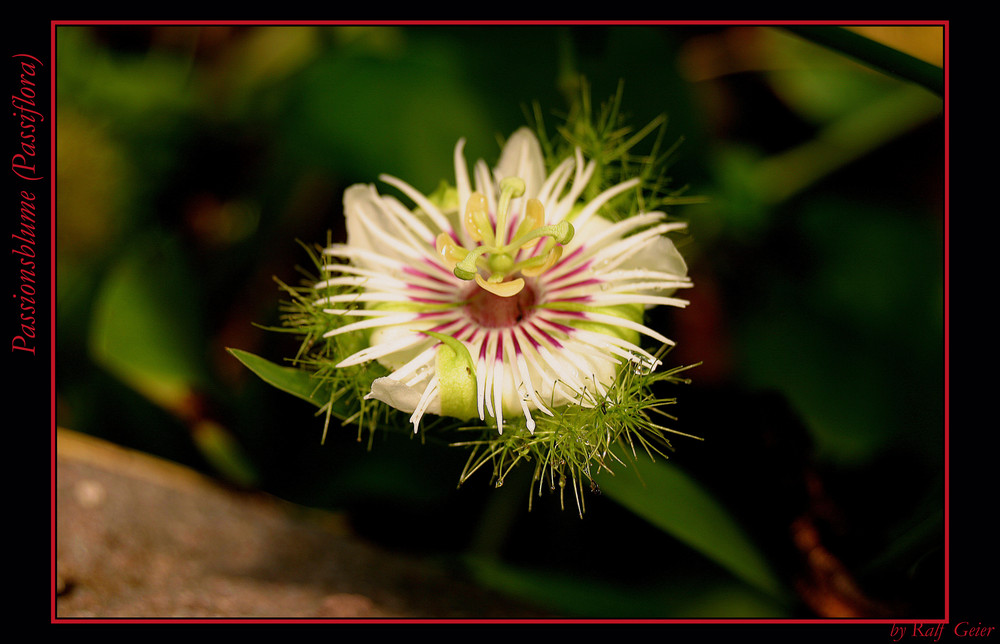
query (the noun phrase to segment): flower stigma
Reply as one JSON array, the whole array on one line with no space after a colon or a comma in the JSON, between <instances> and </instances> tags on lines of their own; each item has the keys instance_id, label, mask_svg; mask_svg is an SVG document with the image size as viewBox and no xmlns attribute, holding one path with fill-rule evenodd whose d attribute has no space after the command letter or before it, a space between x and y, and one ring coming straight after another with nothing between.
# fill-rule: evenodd
<instances>
[{"instance_id":1,"label":"flower stigma","mask_svg":"<svg viewBox=\"0 0 1000 644\"><path fill-rule=\"evenodd\" d=\"M514 220L511 211L512 200L522 197L525 192L525 182L521 178L512 176L500 180L500 192L495 221L491 219L485 195L478 191L471 194L467 202L462 222L468 235L478 245L470 250L461 246L446 232L440 233L436 240L436 248L441 257L453 271L455 276L466 281L475 281L481 289L501 298L511 298L521 293L525 288L524 276L535 277L553 267L562 255L562 246L572 240L575 230L569 221L563 220L556 224L545 225L545 206L536 198L527 199L518 227L510 235ZM539 250L538 242L543 238L548 238ZM478 310L483 309L480 297ZM508 243L507 236L513 237ZM518 272L523 276L514 277Z\"/></svg>"}]
</instances>

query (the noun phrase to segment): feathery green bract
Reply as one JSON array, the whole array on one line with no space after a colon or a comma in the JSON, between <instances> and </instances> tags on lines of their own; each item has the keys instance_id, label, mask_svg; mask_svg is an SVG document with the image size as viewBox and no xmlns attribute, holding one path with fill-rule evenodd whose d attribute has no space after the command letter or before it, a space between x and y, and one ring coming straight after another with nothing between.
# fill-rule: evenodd
<instances>
[{"instance_id":1,"label":"feathery green bract","mask_svg":"<svg viewBox=\"0 0 1000 644\"><path fill-rule=\"evenodd\" d=\"M662 408L675 403L676 399L656 396L652 388L659 383L688 383L678 374L691 367L683 367L657 372L624 365L605 397L597 406L569 405L553 409L554 416L537 414L535 432L529 432L523 421L513 422L500 433L493 427L463 427L461 431L480 436L455 443L472 449L461 478L462 483L487 464L493 467L493 483L499 487L508 473L517 465L531 463L534 468L533 478L540 496L546 489L559 492L563 504L566 486L572 489L578 512L582 515L585 509L585 489L597 490L596 476L600 471L611 472L628 464L611 450L618 445L629 460L644 452L651 458L673 450L668 438L669 434L697 438L666 427L661 423L673 419Z\"/></svg>"},{"instance_id":2,"label":"feathery green bract","mask_svg":"<svg viewBox=\"0 0 1000 644\"><path fill-rule=\"evenodd\" d=\"M667 116L662 113L637 131L628 124L629 119L622 109L624 84L620 82L615 94L595 112L587 82L580 79L581 90L562 123L556 127L557 137L548 139L540 106L534 105L531 116L551 170L579 147L585 158L596 161L597 170L582 198L589 200L607 188L632 178L640 178L639 186L613 199L601 213L610 220L618 221L642 212L663 210L671 206L705 202L703 197L685 196L688 186L674 187L667 170L674 154L683 142L681 137L669 145L665 143ZM655 138L647 150L639 153L636 146L655 132Z\"/></svg>"}]
</instances>

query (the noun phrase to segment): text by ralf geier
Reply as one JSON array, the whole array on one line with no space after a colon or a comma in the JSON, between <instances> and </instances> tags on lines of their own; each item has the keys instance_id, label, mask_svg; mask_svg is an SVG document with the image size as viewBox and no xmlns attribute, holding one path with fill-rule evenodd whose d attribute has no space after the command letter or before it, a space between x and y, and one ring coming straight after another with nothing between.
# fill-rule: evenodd
<instances>
[{"instance_id":1,"label":"text by ralf geier","mask_svg":"<svg viewBox=\"0 0 1000 644\"><path fill-rule=\"evenodd\" d=\"M961 638L971 640L993 639L998 629L993 625L980 622L960 621L953 625L942 623L915 623L903 624L895 623L891 625L889 639L894 642L899 642L903 640L921 640L927 642L939 642L943 639Z\"/></svg>"},{"instance_id":2,"label":"text by ralf geier","mask_svg":"<svg viewBox=\"0 0 1000 644\"><path fill-rule=\"evenodd\" d=\"M16 320L11 336L11 352L35 356L38 333L40 288L38 279L42 249L38 228L41 201L44 197L39 189L45 176L42 166L39 162L40 138L45 132L45 117L40 110L40 87L43 63L33 55L23 53L12 56L19 77L11 95L12 114L16 123L17 134L14 138L15 149L11 155L10 168L13 175L19 212L11 232L11 253L15 275L13 299Z\"/></svg>"}]
</instances>

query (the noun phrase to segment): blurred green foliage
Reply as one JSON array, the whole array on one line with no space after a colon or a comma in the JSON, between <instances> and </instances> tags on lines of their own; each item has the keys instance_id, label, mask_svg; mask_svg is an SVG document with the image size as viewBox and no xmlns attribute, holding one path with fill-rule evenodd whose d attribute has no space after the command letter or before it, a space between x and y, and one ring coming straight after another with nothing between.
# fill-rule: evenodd
<instances>
[{"instance_id":1,"label":"blurred green foliage","mask_svg":"<svg viewBox=\"0 0 1000 644\"><path fill-rule=\"evenodd\" d=\"M814 595L793 593L814 580L794 527L807 518L870 601L858 610L928 617L942 611L943 403L943 134L939 96L788 33L769 28L639 26L275 27L187 26L62 26L57 29L58 422L300 503L345 511L360 532L380 544L462 563L476 579L572 617L814 616L823 612ZM453 144L465 136L467 158L496 159L498 140L519 126L537 101L550 132L579 90L581 74L601 101L624 81L626 106L637 128L666 113L669 139L684 139L672 170L675 182L710 200L674 211L692 224L684 246L696 285L689 309L657 320L679 343L670 360L705 363L690 374L695 384L674 391L678 429L703 437L704 443L678 439L672 460L638 468L642 478L608 480L588 501L586 519L559 509L556 493L537 499L527 513L528 481L509 477L502 490L455 484L466 455L438 441L388 433L375 436L370 452L352 430L334 431L321 446L322 421L314 407L263 382L242 366L260 355L275 363L295 354L295 339L259 329L276 323L279 291L271 276L293 284L306 257L294 240L311 243L344 234L339 196L345 187L389 172L428 192L452 175ZM302 382L282 387L310 399Z\"/></svg>"}]
</instances>

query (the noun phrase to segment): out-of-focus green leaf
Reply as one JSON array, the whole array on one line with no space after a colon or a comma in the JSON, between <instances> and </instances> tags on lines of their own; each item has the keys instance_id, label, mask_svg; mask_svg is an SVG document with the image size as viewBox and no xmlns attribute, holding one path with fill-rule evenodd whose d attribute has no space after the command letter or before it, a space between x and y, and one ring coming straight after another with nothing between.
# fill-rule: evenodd
<instances>
[{"instance_id":1,"label":"out-of-focus green leaf","mask_svg":"<svg viewBox=\"0 0 1000 644\"><path fill-rule=\"evenodd\" d=\"M132 387L166 409L179 410L192 390L207 382L203 333L193 277L187 272L184 259L175 244L152 237L147 240L139 240L112 268L97 293L89 337L90 350L95 360Z\"/></svg>"},{"instance_id":2,"label":"out-of-focus green leaf","mask_svg":"<svg viewBox=\"0 0 1000 644\"><path fill-rule=\"evenodd\" d=\"M907 445L935 461L940 453L940 428L944 418L939 395L944 366L941 351L944 315L942 249L937 222L848 199L815 199L800 212L796 235L802 247L796 252L811 259L796 271L776 271L762 282L758 304L742 314L738 335L742 348L741 377L755 387L783 390L809 427L818 455L845 464L861 464L883 450Z\"/></svg>"},{"instance_id":3,"label":"out-of-focus green leaf","mask_svg":"<svg viewBox=\"0 0 1000 644\"><path fill-rule=\"evenodd\" d=\"M257 474L256 469L237 440L229 430L213 421L205 420L196 423L192 428L192 437L204 457L228 480L249 487L257 483Z\"/></svg>"},{"instance_id":4,"label":"out-of-focus green leaf","mask_svg":"<svg viewBox=\"0 0 1000 644\"><path fill-rule=\"evenodd\" d=\"M383 172L406 178L407 182L421 189L431 190L453 174L452 156L455 143L461 137L469 138L469 152L487 147L497 132L490 120L488 107L460 81L462 70L454 53L442 44L422 42L407 45L405 56L388 57L353 51L333 51L316 59L290 81L293 88L287 95L280 124L282 143L305 162L320 164L332 170L373 179Z\"/></svg>"},{"instance_id":5,"label":"out-of-focus green leaf","mask_svg":"<svg viewBox=\"0 0 1000 644\"><path fill-rule=\"evenodd\" d=\"M322 407L330 401L330 394L328 387L311 376L309 372L292 367L281 366L249 352L230 348L229 352L249 369L268 384L311 403L318 407Z\"/></svg>"},{"instance_id":6,"label":"out-of-focus green leaf","mask_svg":"<svg viewBox=\"0 0 1000 644\"><path fill-rule=\"evenodd\" d=\"M599 483L604 494L720 565L748 584L775 597L783 597L783 587L763 555L727 509L682 470L665 463L632 459L636 472L625 470L614 476L600 476Z\"/></svg>"},{"instance_id":7,"label":"out-of-focus green leaf","mask_svg":"<svg viewBox=\"0 0 1000 644\"><path fill-rule=\"evenodd\" d=\"M943 106L939 99L923 90L909 86L901 86L882 93L822 127L815 138L801 145L761 161L755 171L754 184L764 203L779 203L800 192L840 169L939 116Z\"/></svg>"},{"instance_id":8,"label":"out-of-focus green leaf","mask_svg":"<svg viewBox=\"0 0 1000 644\"><path fill-rule=\"evenodd\" d=\"M247 32L233 42L233 54L226 61L226 65L218 67L219 75L211 79L229 83L231 92L240 97L264 85L269 87L285 78L319 54L322 49L323 27L305 25L299 26L275 25L261 27Z\"/></svg>"},{"instance_id":9,"label":"out-of-focus green leaf","mask_svg":"<svg viewBox=\"0 0 1000 644\"><path fill-rule=\"evenodd\" d=\"M57 132L57 190L59 197L58 207L57 246L59 263L69 262L86 266L101 259L103 252L115 243L124 225L123 211L133 199L135 187L134 167L120 141L109 135L105 126L95 119L82 115L69 106L59 110L59 126Z\"/></svg>"},{"instance_id":10,"label":"out-of-focus green leaf","mask_svg":"<svg viewBox=\"0 0 1000 644\"><path fill-rule=\"evenodd\" d=\"M787 611L782 606L766 596L734 580L730 583L713 579L670 578L658 584L625 586L570 574L561 574L538 569L529 569L508 565L491 557L463 557L467 571L482 585L531 602L536 605L566 616L596 618L641 619L698 618L778 618L787 616Z\"/></svg>"},{"instance_id":11,"label":"out-of-focus green leaf","mask_svg":"<svg viewBox=\"0 0 1000 644\"><path fill-rule=\"evenodd\" d=\"M190 61L183 57L161 55L154 50L143 56L120 55L102 46L87 27L61 26L56 29L57 54L60 64L57 82L58 96L61 102L71 101L82 113L98 115L117 132L161 136L175 125L175 120L179 115L188 114L194 106L198 88L192 85Z\"/></svg>"}]
</instances>

